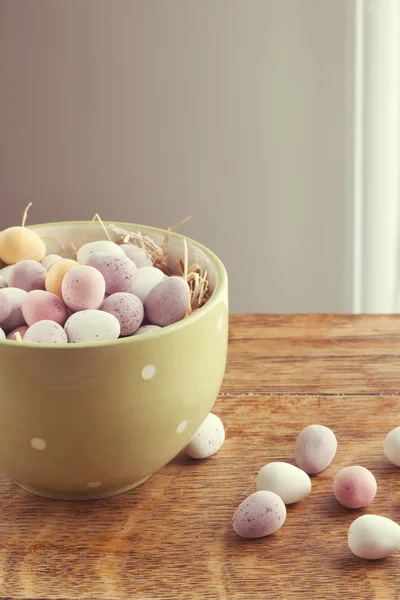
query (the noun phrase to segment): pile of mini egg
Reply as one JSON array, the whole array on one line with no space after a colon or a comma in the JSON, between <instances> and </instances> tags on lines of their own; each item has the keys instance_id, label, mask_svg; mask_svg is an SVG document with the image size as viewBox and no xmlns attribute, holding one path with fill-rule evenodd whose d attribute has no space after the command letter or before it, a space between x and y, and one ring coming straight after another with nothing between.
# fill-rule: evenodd
<instances>
[{"instance_id":1,"label":"pile of mini egg","mask_svg":"<svg viewBox=\"0 0 400 600\"><path fill-rule=\"evenodd\" d=\"M326 469L335 456L337 448L336 435L328 428L321 425L309 425L301 431L296 441L295 456L298 467L285 462L273 462L262 467L257 476L256 485L258 491L252 494L240 504L233 516L233 528L238 535L247 538L257 538L267 536L275 532L284 524L286 517L286 505L300 501L311 492L311 481L309 475L314 475ZM348 532L348 542L350 550L358 557L371 560L384 558L400 550L400 526L388 518L372 514L366 514L353 521ZM377 486L375 478L369 470L361 466L351 466L341 469L336 475L333 482L333 492L337 500L347 508L355 509L367 506L372 502L376 494ZM400 467L400 426L388 433L384 443L384 452L389 461Z\"/></svg>"},{"instance_id":2,"label":"pile of mini egg","mask_svg":"<svg viewBox=\"0 0 400 600\"><path fill-rule=\"evenodd\" d=\"M189 303L190 292L188 284L182 277L174 276L168 277L159 269L154 267L150 258L144 250L132 244L119 244L109 241L98 241L85 244L77 251L76 260L64 258L58 255L45 255L46 249L44 242L35 232L24 227L13 227L0 232L0 260L7 265L0 272L0 339L17 340L39 343L73 343L109 341L123 337L147 333L175 323L185 317Z\"/></svg>"}]
</instances>

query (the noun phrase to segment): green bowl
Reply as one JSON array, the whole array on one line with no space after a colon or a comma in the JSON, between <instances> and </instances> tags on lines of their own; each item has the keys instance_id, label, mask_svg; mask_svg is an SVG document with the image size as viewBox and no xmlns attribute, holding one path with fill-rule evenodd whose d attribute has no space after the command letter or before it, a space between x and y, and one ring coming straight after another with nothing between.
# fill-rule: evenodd
<instances>
[{"instance_id":1,"label":"green bowl","mask_svg":"<svg viewBox=\"0 0 400 600\"><path fill-rule=\"evenodd\" d=\"M0 471L29 492L54 499L86 500L111 496L134 488L167 463L183 449L212 408L220 389L226 364L228 332L228 291L227 274L222 263L210 250L188 239L189 264L194 260L207 270L213 296L202 308L186 319L163 330L110 342L83 344L34 344L5 340L0 342ZM86 222L41 224L33 227L46 243L48 253L71 254L70 241L77 245L86 231L85 241L105 239L102 227L93 224L88 231ZM183 236L171 234L169 245L169 265L175 272L177 259L183 257ZM130 231L139 230L159 242L164 239L166 231L120 222L119 226ZM66 249L60 253L60 242Z\"/></svg>"}]
</instances>

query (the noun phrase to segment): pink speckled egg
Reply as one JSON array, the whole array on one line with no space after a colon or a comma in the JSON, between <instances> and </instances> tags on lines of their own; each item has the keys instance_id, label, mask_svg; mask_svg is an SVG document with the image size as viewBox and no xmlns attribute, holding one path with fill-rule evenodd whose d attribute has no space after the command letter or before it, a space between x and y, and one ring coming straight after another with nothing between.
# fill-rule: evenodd
<instances>
[{"instance_id":1,"label":"pink speckled egg","mask_svg":"<svg viewBox=\"0 0 400 600\"><path fill-rule=\"evenodd\" d=\"M240 536L246 538L257 538L267 536L275 532L284 524L286 517L286 508L281 498L276 494L269 491L259 491L252 494L241 503L234 514L232 523L234 531Z\"/></svg>"},{"instance_id":2,"label":"pink speckled egg","mask_svg":"<svg viewBox=\"0 0 400 600\"><path fill-rule=\"evenodd\" d=\"M35 323L27 330L23 339L25 342L53 344L68 343L67 335L63 328L56 322L49 320L43 320Z\"/></svg>"},{"instance_id":3,"label":"pink speckled egg","mask_svg":"<svg viewBox=\"0 0 400 600\"><path fill-rule=\"evenodd\" d=\"M27 294L22 303L22 313L27 325L30 326L39 321L44 320L51 320L63 326L68 316L67 309L63 301L56 295L46 291L40 290L33 290Z\"/></svg>"},{"instance_id":4,"label":"pink speckled egg","mask_svg":"<svg viewBox=\"0 0 400 600\"><path fill-rule=\"evenodd\" d=\"M376 495L377 487L375 478L369 470L361 466L350 466L340 470L335 476L333 484L333 492L337 500L343 505L349 508L359 508L364 507L371 503Z\"/></svg>"},{"instance_id":5,"label":"pink speckled egg","mask_svg":"<svg viewBox=\"0 0 400 600\"><path fill-rule=\"evenodd\" d=\"M128 293L121 292L110 295L105 301L102 306L102 310L115 316L118 320L120 324L120 336L128 336L133 334L140 326L143 320L144 314L144 309L141 301L135 295Z\"/></svg>"},{"instance_id":6,"label":"pink speckled egg","mask_svg":"<svg viewBox=\"0 0 400 600\"><path fill-rule=\"evenodd\" d=\"M90 266L98 270L104 278L106 287L106 293L110 295L119 292L132 292L132 286L137 268L134 262L124 255L120 256L103 253L97 253L90 256L87 263Z\"/></svg>"},{"instance_id":7,"label":"pink speckled egg","mask_svg":"<svg viewBox=\"0 0 400 600\"><path fill-rule=\"evenodd\" d=\"M62 282L62 293L63 299L67 307L73 312L77 312L83 310L94 310L99 308L103 303L105 292L105 281L103 275L96 269L90 266L82 265L69 270L65 275Z\"/></svg>"},{"instance_id":8,"label":"pink speckled egg","mask_svg":"<svg viewBox=\"0 0 400 600\"><path fill-rule=\"evenodd\" d=\"M45 283L47 271L40 262L29 260L23 260L16 264L12 270L9 279L9 283L10 287L20 288L28 292L37 289L45 290Z\"/></svg>"},{"instance_id":9,"label":"pink speckled egg","mask_svg":"<svg viewBox=\"0 0 400 600\"><path fill-rule=\"evenodd\" d=\"M337 449L337 440L335 435L331 429L322 425L314 424L306 427L300 432L296 442L295 458L298 466L308 474L316 474L324 470L332 461L335 456Z\"/></svg>"},{"instance_id":10,"label":"pink speckled egg","mask_svg":"<svg viewBox=\"0 0 400 600\"><path fill-rule=\"evenodd\" d=\"M162 327L170 325L179 321L184 318L189 304L190 291L187 283L182 277L172 276L163 280L154 287L149 293L145 301L145 312L148 319L151 323Z\"/></svg>"},{"instance_id":11,"label":"pink speckled egg","mask_svg":"<svg viewBox=\"0 0 400 600\"><path fill-rule=\"evenodd\" d=\"M124 252L126 256L134 262L138 269L145 267L149 267L154 266L151 259L143 248L140 248L132 244L121 244L120 247Z\"/></svg>"},{"instance_id":12,"label":"pink speckled egg","mask_svg":"<svg viewBox=\"0 0 400 600\"><path fill-rule=\"evenodd\" d=\"M4 331L7 333L11 331L20 326L25 325L25 322L22 311L22 304L27 295L26 291L16 288L8 287L0 290L0 297L3 295L7 296L11 301L12 305L12 309L10 314L7 318L2 320L0 324Z\"/></svg>"},{"instance_id":13,"label":"pink speckled egg","mask_svg":"<svg viewBox=\"0 0 400 600\"><path fill-rule=\"evenodd\" d=\"M15 329L7 335L7 339L16 341L17 340L16 335L18 332L23 340L24 338L24 336L27 330L28 330L28 326L24 325L25 326L21 326Z\"/></svg>"}]
</instances>

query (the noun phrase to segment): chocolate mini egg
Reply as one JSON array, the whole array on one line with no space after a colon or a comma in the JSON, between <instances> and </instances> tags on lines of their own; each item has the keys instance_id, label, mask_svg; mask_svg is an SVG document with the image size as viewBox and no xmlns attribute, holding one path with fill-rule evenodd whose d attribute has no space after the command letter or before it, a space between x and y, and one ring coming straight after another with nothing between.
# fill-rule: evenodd
<instances>
[{"instance_id":1,"label":"chocolate mini egg","mask_svg":"<svg viewBox=\"0 0 400 600\"><path fill-rule=\"evenodd\" d=\"M42 239L33 231L24 227L11 227L0 233L0 259L9 266L23 260L29 260L40 261L44 258L46 251L46 247Z\"/></svg>"},{"instance_id":2,"label":"chocolate mini egg","mask_svg":"<svg viewBox=\"0 0 400 600\"><path fill-rule=\"evenodd\" d=\"M46 291L40 290L33 290L24 297L22 304L22 313L26 323L30 327L35 323L42 320L49 320L54 321L63 326L68 316L67 309L63 301L57 296Z\"/></svg>"},{"instance_id":3,"label":"chocolate mini egg","mask_svg":"<svg viewBox=\"0 0 400 600\"><path fill-rule=\"evenodd\" d=\"M335 456L337 448L337 442L335 434L328 428L322 425L313 424L306 427L301 431L297 439L296 444L295 456L297 465L308 474L316 474L324 470L332 461Z\"/></svg>"},{"instance_id":4,"label":"chocolate mini egg","mask_svg":"<svg viewBox=\"0 0 400 600\"><path fill-rule=\"evenodd\" d=\"M67 272L62 282L62 296L66 306L73 312L85 310L94 310L99 308L103 303L105 292L105 281L103 275L96 269L90 266L80 265ZM56 268L59 262L52 268Z\"/></svg>"},{"instance_id":5,"label":"chocolate mini egg","mask_svg":"<svg viewBox=\"0 0 400 600\"><path fill-rule=\"evenodd\" d=\"M376 560L385 558L400 550L400 526L393 521L385 517L371 514L366 514L357 518L350 526L348 533L348 544L351 552L360 558L370 560Z\"/></svg>"},{"instance_id":6,"label":"chocolate mini egg","mask_svg":"<svg viewBox=\"0 0 400 600\"><path fill-rule=\"evenodd\" d=\"M122 249L126 256L134 262L138 269L145 267L152 267L153 265L151 258L147 254L145 250L136 246L132 244L121 244L119 247Z\"/></svg>"},{"instance_id":7,"label":"chocolate mini egg","mask_svg":"<svg viewBox=\"0 0 400 600\"><path fill-rule=\"evenodd\" d=\"M0 289L2 289L8 287L8 283L4 277L0 276Z\"/></svg>"},{"instance_id":8,"label":"chocolate mini egg","mask_svg":"<svg viewBox=\"0 0 400 600\"><path fill-rule=\"evenodd\" d=\"M390 431L387 435L384 441L384 453L388 460L393 464L400 467L400 427L397 427Z\"/></svg>"},{"instance_id":9,"label":"chocolate mini egg","mask_svg":"<svg viewBox=\"0 0 400 600\"><path fill-rule=\"evenodd\" d=\"M159 269L151 266L150 267L146 266L139 269L135 275L132 286L132 293L139 297L142 302L144 303L147 297L150 292L155 286L166 278L163 272Z\"/></svg>"},{"instance_id":10,"label":"chocolate mini egg","mask_svg":"<svg viewBox=\"0 0 400 600\"><path fill-rule=\"evenodd\" d=\"M45 283L47 271L40 262L29 260L23 260L16 264L12 270L9 279L9 286L19 288L29 292L36 289L45 289Z\"/></svg>"},{"instance_id":11,"label":"chocolate mini egg","mask_svg":"<svg viewBox=\"0 0 400 600\"><path fill-rule=\"evenodd\" d=\"M223 424L219 417L212 413L208 415L191 439L188 445L185 449L185 453L192 458L197 459L202 459L210 457L218 451L223 445L225 438L225 432Z\"/></svg>"},{"instance_id":12,"label":"chocolate mini egg","mask_svg":"<svg viewBox=\"0 0 400 600\"><path fill-rule=\"evenodd\" d=\"M65 325L65 329L70 343L76 343L97 342L117 340L120 334L120 325L118 320L115 316L103 311L97 310L85 310L76 313L70 316Z\"/></svg>"},{"instance_id":13,"label":"chocolate mini egg","mask_svg":"<svg viewBox=\"0 0 400 600\"><path fill-rule=\"evenodd\" d=\"M48 271L54 264L64 259L59 255L55 254L51 254L46 256L45 256L43 260L41 262L42 266Z\"/></svg>"},{"instance_id":14,"label":"chocolate mini egg","mask_svg":"<svg viewBox=\"0 0 400 600\"><path fill-rule=\"evenodd\" d=\"M145 325L140 326L137 331L135 331L134 336L148 333L152 331L155 331L162 330L162 328L158 326L149 324Z\"/></svg>"},{"instance_id":15,"label":"chocolate mini egg","mask_svg":"<svg viewBox=\"0 0 400 600\"><path fill-rule=\"evenodd\" d=\"M39 343L54 344L67 343L68 341L67 335L63 328L56 322L49 320L43 320L35 323L30 327L27 330L23 338L24 342Z\"/></svg>"},{"instance_id":16,"label":"chocolate mini egg","mask_svg":"<svg viewBox=\"0 0 400 600\"><path fill-rule=\"evenodd\" d=\"M280 496L285 504L289 504L297 502L306 497L311 492L311 481L309 476L303 471L297 467L285 462L272 462L262 467L257 476L256 484L257 490L262 490L271 491Z\"/></svg>"},{"instance_id":17,"label":"chocolate mini egg","mask_svg":"<svg viewBox=\"0 0 400 600\"><path fill-rule=\"evenodd\" d=\"M275 493L268 491L257 491L249 496L242 502L234 513L232 523L234 531L240 536L246 538L258 538L270 535L282 527L286 518L286 508L281 498Z\"/></svg>"},{"instance_id":18,"label":"chocolate mini egg","mask_svg":"<svg viewBox=\"0 0 400 600\"><path fill-rule=\"evenodd\" d=\"M104 279L106 288L106 293L110 295L119 292L132 292L132 286L137 269L135 263L123 254L119 256L102 253L96 253L89 257L86 264L96 269L101 273Z\"/></svg>"},{"instance_id":19,"label":"chocolate mini egg","mask_svg":"<svg viewBox=\"0 0 400 600\"><path fill-rule=\"evenodd\" d=\"M8 334L7 337L8 340L12 340L16 341L17 339L16 334L18 333L23 340L24 338L24 336L27 330L28 330L28 326L24 325L15 329Z\"/></svg>"},{"instance_id":20,"label":"chocolate mini egg","mask_svg":"<svg viewBox=\"0 0 400 600\"><path fill-rule=\"evenodd\" d=\"M1 327L0 328L0 340L5 339L6 339L6 337L5 333Z\"/></svg>"},{"instance_id":21,"label":"chocolate mini egg","mask_svg":"<svg viewBox=\"0 0 400 600\"><path fill-rule=\"evenodd\" d=\"M71 269L80 266L77 262L71 259L63 259L54 263L49 269L46 278L45 286L47 291L56 295L62 299L62 283L65 276Z\"/></svg>"},{"instance_id":22,"label":"chocolate mini egg","mask_svg":"<svg viewBox=\"0 0 400 600\"><path fill-rule=\"evenodd\" d=\"M22 311L22 307L23 301L27 296L27 292L18 288L8 287L0 290L0 296L5 295L11 300L12 305L12 309L10 314L7 319L1 321L1 326L6 333L7 333L25 324L25 322Z\"/></svg>"},{"instance_id":23,"label":"chocolate mini egg","mask_svg":"<svg viewBox=\"0 0 400 600\"><path fill-rule=\"evenodd\" d=\"M175 276L166 278L155 286L149 293L145 301L145 312L148 319L151 323L162 327L170 325L179 321L185 317L186 311L189 305L190 291L187 282L182 278Z\"/></svg>"},{"instance_id":24,"label":"chocolate mini egg","mask_svg":"<svg viewBox=\"0 0 400 600\"><path fill-rule=\"evenodd\" d=\"M336 498L340 503L348 508L359 508L364 507L371 503L376 495L377 487L375 478L369 470L361 466L350 466L342 469L336 474L333 484L333 492Z\"/></svg>"},{"instance_id":25,"label":"chocolate mini egg","mask_svg":"<svg viewBox=\"0 0 400 600\"><path fill-rule=\"evenodd\" d=\"M118 245L113 242L109 241L105 241L96 241L85 244L78 250L77 255L77 260L80 265L84 265L88 264L88 260L92 255L100 253L105 253L109 255L121 256L125 255L123 250Z\"/></svg>"},{"instance_id":26,"label":"chocolate mini egg","mask_svg":"<svg viewBox=\"0 0 400 600\"><path fill-rule=\"evenodd\" d=\"M143 304L136 295L128 293L121 292L110 295L104 302L102 306L102 310L115 316L118 320L120 324L120 336L128 336L133 334L140 326L143 320L144 314Z\"/></svg>"}]
</instances>

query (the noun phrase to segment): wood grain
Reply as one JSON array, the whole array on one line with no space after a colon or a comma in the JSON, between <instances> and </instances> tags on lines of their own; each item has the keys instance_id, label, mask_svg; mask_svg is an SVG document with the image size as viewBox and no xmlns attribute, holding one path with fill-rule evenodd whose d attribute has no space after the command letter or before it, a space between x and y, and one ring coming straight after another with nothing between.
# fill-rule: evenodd
<instances>
[{"instance_id":1,"label":"wood grain","mask_svg":"<svg viewBox=\"0 0 400 600\"><path fill-rule=\"evenodd\" d=\"M181 455L136 490L105 501L81 503L56 502L30 496L5 479L0 479L0 598L48 599L215 600L282 600L315 599L398 600L400 556L372 563L357 559L347 549L347 530L353 519L366 512L381 514L400 522L400 471L388 463L381 450L386 433L400 422L397 349L399 317L302 316L236 316L232 318L229 363L222 393L214 410L226 424L227 439L222 451L207 461L192 461ZM231 527L231 517L238 503L254 489L256 472L271 459L293 461L296 434L308 423L319 422L333 427L340 445L334 462L325 472L313 478L312 494L304 501L288 508L286 525L270 538L248 541L237 538ZM340 506L331 495L332 478L337 470L351 463L371 468L378 481L378 495L369 509L351 511Z\"/></svg>"}]
</instances>

